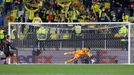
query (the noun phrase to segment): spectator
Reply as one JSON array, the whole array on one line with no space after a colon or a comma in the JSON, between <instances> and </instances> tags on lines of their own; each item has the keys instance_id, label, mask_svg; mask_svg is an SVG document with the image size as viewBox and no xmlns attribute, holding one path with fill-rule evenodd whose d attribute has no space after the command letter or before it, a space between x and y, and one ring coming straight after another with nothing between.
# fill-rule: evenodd
<instances>
[{"instance_id":1,"label":"spectator","mask_svg":"<svg viewBox=\"0 0 134 75\"><path fill-rule=\"evenodd\" d=\"M78 8L82 6L82 4L80 0L72 0L72 6L76 8Z\"/></svg>"},{"instance_id":2,"label":"spectator","mask_svg":"<svg viewBox=\"0 0 134 75\"><path fill-rule=\"evenodd\" d=\"M25 4L26 3L28 3L32 0L23 0Z\"/></svg>"},{"instance_id":3,"label":"spectator","mask_svg":"<svg viewBox=\"0 0 134 75\"><path fill-rule=\"evenodd\" d=\"M33 25L35 26L30 26L30 30L32 30L32 32L36 32L37 25L38 26L40 26L40 24L37 23L43 23L42 22L41 18L40 18L38 13L36 13L36 15L33 19L32 23L36 23L38 24Z\"/></svg>"},{"instance_id":4,"label":"spectator","mask_svg":"<svg viewBox=\"0 0 134 75\"><path fill-rule=\"evenodd\" d=\"M14 7L12 11L11 9L11 14L10 15L12 18L14 23L15 21L16 23L17 19L18 14L17 16L18 12L18 11L17 7Z\"/></svg>"},{"instance_id":5,"label":"spectator","mask_svg":"<svg viewBox=\"0 0 134 75\"><path fill-rule=\"evenodd\" d=\"M25 22L25 18L24 15L20 15L19 19L18 17L18 22ZM23 34L25 26L25 25L21 25L21 31Z\"/></svg>"},{"instance_id":6,"label":"spectator","mask_svg":"<svg viewBox=\"0 0 134 75\"><path fill-rule=\"evenodd\" d=\"M98 2L94 2L91 8L93 12L97 18L98 20L99 18L100 17L101 17L102 10L100 8L100 4Z\"/></svg>"},{"instance_id":7,"label":"spectator","mask_svg":"<svg viewBox=\"0 0 134 75\"><path fill-rule=\"evenodd\" d=\"M30 7L32 7L34 9L40 7L39 3L35 0L31 0L30 3L28 3Z\"/></svg>"},{"instance_id":8,"label":"spectator","mask_svg":"<svg viewBox=\"0 0 134 75\"><path fill-rule=\"evenodd\" d=\"M58 30L55 28L50 28L50 39L54 40L58 39L58 35L56 31Z\"/></svg>"},{"instance_id":9,"label":"spectator","mask_svg":"<svg viewBox=\"0 0 134 75\"><path fill-rule=\"evenodd\" d=\"M122 9L120 8L119 7L117 11L116 9L116 16L117 22L122 22Z\"/></svg>"},{"instance_id":10,"label":"spectator","mask_svg":"<svg viewBox=\"0 0 134 75\"><path fill-rule=\"evenodd\" d=\"M106 9L110 9L110 4L109 0L106 0L104 3L105 10Z\"/></svg>"},{"instance_id":11,"label":"spectator","mask_svg":"<svg viewBox=\"0 0 134 75\"><path fill-rule=\"evenodd\" d=\"M40 19L41 18L43 22L47 22L47 17L46 19L47 15L47 9L46 8L42 8L41 10L40 8L39 15Z\"/></svg>"},{"instance_id":12,"label":"spectator","mask_svg":"<svg viewBox=\"0 0 134 75\"><path fill-rule=\"evenodd\" d=\"M3 8L3 0L0 0L0 11L4 11L2 10Z\"/></svg>"},{"instance_id":13,"label":"spectator","mask_svg":"<svg viewBox=\"0 0 134 75\"><path fill-rule=\"evenodd\" d=\"M33 7L30 7L30 10L26 5L24 6L26 10L27 10L29 14L28 15L28 22L32 22L32 21L34 17L35 11L36 13L39 9L39 6L37 9L33 9Z\"/></svg>"},{"instance_id":14,"label":"spectator","mask_svg":"<svg viewBox=\"0 0 134 75\"><path fill-rule=\"evenodd\" d=\"M123 22L128 22L129 17L125 12L124 14L123 12L122 17Z\"/></svg>"},{"instance_id":15,"label":"spectator","mask_svg":"<svg viewBox=\"0 0 134 75\"><path fill-rule=\"evenodd\" d=\"M65 22L65 14L60 14L61 22Z\"/></svg>"},{"instance_id":16,"label":"spectator","mask_svg":"<svg viewBox=\"0 0 134 75\"><path fill-rule=\"evenodd\" d=\"M0 12L0 28L2 26L3 28L4 24L4 18Z\"/></svg>"},{"instance_id":17,"label":"spectator","mask_svg":"<svg viewBox=\"0 0 134 75\"><path fill-rule=\"evenodd\" d=\"M130 13L130 16L134 16L133 12L134 14L134 1L133 1L131 2L130 3L129 9Z\"/></svg>"},{"instance_id":18,"label":"spectator","mask_svg":"<svg viewBox=\"0 0 134 75\"><path fill-rule=\"evenodd\" d=\"M53 19L53 11L49 10L48 10L46 14L47 14L47 18L46 16L47 22L51 22Z\"/></svg>"},{"instance_id":19,"label":"spectator","mask_svg":"<svg viewBox=\"0 0 134 75\"><path fill-rule=\"evenodd\" d=\"M73 22L72 13L71 11L69 12L67 17L69 18L65 19L68 21L66 22ZM68 26L67 24L68 28L73 28L73 24L68 24Z\"/></svg>"},{"instance_id":20,"label":"spectator","mask_svg":"<svg viewBox=\"0 0 134 75\"><path fill-rule=\"evenodd\" d=\"M70 6L72 2L71 1L69 2L64 2L62 3L57 0L58 2L56 3L62 7L61 13L64 13L65 15L66 16Z\"/></svg>"},{"instance_id":21,"label":"spectator","mask_svg":"<svg viewBox=\"0 0 134 75\"><path fill-rule=\"evenodd\" d=\"M4 3L3 2L3 0L0 0L0 4Z\"/></svg>"},{"instance_id":22,"label":"spectator","mask_svg":"<svg viewBox=\"0 0 134 75\"><path fill-rule=\"evenodd\" d=\"M71 16L72 21L74 21L78 20L79 12L78 10L73 7L72 14L72 18Z\"/></svg>"},{"instance_id":23,"label":"spectator","mask_svg":"<svg viewBox=\"0 0 134 75\"><path fill-rule=\"evenodd\" d=\"M23 5L23 0L14 0L14 5L18 7L19 11L22 11Z\"/></svg>"},{"instance_id":24,"label":"spectator","mask_svg":"<svg viewBox=\"0 0 134 75\"><path fill-rule=\"evenodd\" d=\"M35 23L41 23L42 22L41 18L40 18L38 13L37 12L35 17L34 17L32 22ZM39 26L39 24L34 25L37 26Z\"/></svg>"},{"instance_id":25,"label":"spectator","mask_svg":"<svg viewBox=\"0 0 134 75\"><path fill-rule=\"evenodd\" d=\"M20 15L18 19L18 22L25 22L25 18L24 15Z\"/></svg>"},{"instance_id":26,"label":"spectator","mask_svg":"<svg viewBox=\"0 0 134 75\"><path fill-rule=\"evenodd\" d=\"M5 0L4 7L5 11L5 15L7 15L8 14L11 9L12 11L12 8L13 0Z\"/></svg>"},{"instance_id":27,"label":"spectator","mask_svg":"<svg viewBox=\"0 0 134 75\"><path fill-rule=\"evenodd\" d=\"M99 18L99 22L109 22L110 20L106 13L103 12L101 17Z\"/></svg>"},{"instance_id":28,"label":"spectator","mask_svg":"<svg viewBox=\"0 0 134 75\"><path fill-rule=\"evenodd\" d=\"M20 0L13 0L13 3L15 7L19 7L18 6L20 2Z\"/></svg>"},{"instance_id":29,"label":"spectator","mask_svg":"<svg viewBox=\"0 0 134 75\"><path fill-rule=\"evenodd\" d=\"M111 22L116 22L116 15L114 11L111 11L110 18Z\"/></svg>"},{"instance_id":30,"label":"spectator","mask_svg":"<svg viewBox=\"0 0 134 75\"><path fill-rule=\"evenodd\" d=\"M54 22L59 22L59 17L56 13L54 16Z\"/></svg>"},{"instance_id":31,"label":"spectator","mask_svg":"<svg viewBox=\"0 0 134 75\"><path fill-rule=\"evenodd\" d=\"M5 32L4 27L0 27L0 44L1 44L4 38L5 33L3 32Z\"/></svg>"},{"instance_id":32,"label":"spectator","mask_svg":"<svg viewBox=\"0 0 134 75\"><path fill-rule=\"evenodd\" d=\"M85 4L86 8L91 8L92 2L92 0L85 0Z\"/></svg>"}]
</instances>

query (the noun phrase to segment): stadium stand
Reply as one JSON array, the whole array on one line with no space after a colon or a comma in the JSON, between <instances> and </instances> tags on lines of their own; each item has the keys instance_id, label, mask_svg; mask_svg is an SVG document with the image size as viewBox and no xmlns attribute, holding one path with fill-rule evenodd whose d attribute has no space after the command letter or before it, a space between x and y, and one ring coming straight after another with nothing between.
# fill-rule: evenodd
<instances>
[{"instance_id":1,"label":"stadium stand","mask_svg":"<svg viewBox=\"0 0 134 75\"><path fill-rule=\"evenodd\" d=\"M4 26L7 27L8 22L32 22L32 21L35 16L35 14L39 14L40 19L41 17L42 22L125 22L129 21L129 18L131 18L130 22L131 20L133 23L133 18L132 20L134 9L133 11L134 3L134 2L130 0L4 0L6 1L2 0L0 2L0 10L4 19L4 24L0 26ZM32 41L30 37L35 38L35 34L31 34L27 36L27 39L25 43L29 46L31 42L27 42L30 41ZM86 37L93 38L91 37L93 34L89 34L85 33L83 34L87 34L83 36ZM94 35L94 38L103 37L103 35L99 35L99 34L96 36ZM59 44L57 42L53 42L54 46L55 46ZM25 28L23 25L22 32L25 32ZM68 25L64 27L73 27L70 25ZM23 19L20 19L20 16L23 15ZM71 43L77 47L75 42L74 42L75 44ZM113 36L113 34L109 35L107 36ZM94 24L92 27L96 27ZM112 33L116 33L118 31L116 31ZM68 46L66 44L62 46ZM73 37L75 38L76 37L72 35L72 37ZM110 45L108 46L115 47L111 45ZM120 40L116 40L117 42ZM102 32L103 34L103 31L99 31ZM67 41L62 41L65 42ZM29 19L30 17L30 21ZM1 18L0 20L2 20ZM84 27L83 25L82 27ZM85 30L84 32L86 32Z\"/></svg>"}]
</instances>

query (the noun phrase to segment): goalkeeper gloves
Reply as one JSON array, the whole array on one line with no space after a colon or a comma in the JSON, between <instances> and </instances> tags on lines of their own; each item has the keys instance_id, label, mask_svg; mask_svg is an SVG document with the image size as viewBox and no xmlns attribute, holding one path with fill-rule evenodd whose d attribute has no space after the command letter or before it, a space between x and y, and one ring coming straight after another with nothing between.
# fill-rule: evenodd
<instances>
[{"instance_id":1,"label":"goalkeeper gloves","mask_svg":"<svg viewBox=\"0 0 134 75\"><path fill-rule=\"evenodd\" d=\"M65 55L69 54L65 52L64 55Z\"/></svg>"}]
</instances>

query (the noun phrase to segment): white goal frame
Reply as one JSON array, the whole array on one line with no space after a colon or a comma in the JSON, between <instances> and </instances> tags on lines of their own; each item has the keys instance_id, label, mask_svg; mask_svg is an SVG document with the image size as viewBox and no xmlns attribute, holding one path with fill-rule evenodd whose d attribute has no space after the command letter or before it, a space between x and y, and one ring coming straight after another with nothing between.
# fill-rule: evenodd
<instances>
[{"instance_id":1,"label":"white goal frame","mask_svg":"<svg viewBox=\"0 0 134 75\"><path fill-rule=\"evenodd\" d=\"M25 22L21 23L23 22L9 22L8 25L8 35L10 35L10 32L11 28L10 28L13 23L13 25L16 24L29 24L27 25L33 24L31 25L36 24L45 24L43 25L52 24L54 25L59 24L63 24L61 25L68 24L127 24L128 26L128 64L132 64L129 62L131 61L130 58L131 42L131 33L130 35L131 30L130 32L131 27L131 23L129 22L73 22L69 23L63 22L55 23L51 22L53 23L49 22L43 23L39 23Z\"/></svg>"}]
</instances>

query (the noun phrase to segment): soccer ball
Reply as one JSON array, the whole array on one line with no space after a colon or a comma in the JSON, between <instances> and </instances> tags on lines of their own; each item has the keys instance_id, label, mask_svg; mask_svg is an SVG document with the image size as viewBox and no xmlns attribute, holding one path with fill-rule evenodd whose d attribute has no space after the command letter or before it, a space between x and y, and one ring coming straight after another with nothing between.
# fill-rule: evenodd
<instances>
[{"instance_id":1,"label":"soccer ball","mask_svg":"<svg viewBox=\"0 0 134 75\"><path fill-rule=\"evenodd\" d=\"M121 38L121 35L118 33L117 32L114 36L114 38Z\"/></svg>"},{"instance_id":2,"label":"soccer ball","mask_svg":"<svg viewBox=\"0 0 134 75\"><path fill-rule=\"evenodd\" d=\"M95 63L95 59L91 59L91 63L94 64Z\"/></svg>"}]
</instances>

